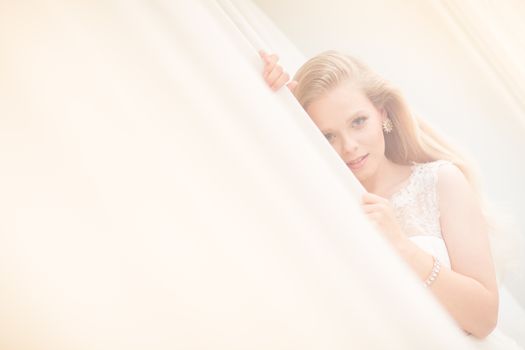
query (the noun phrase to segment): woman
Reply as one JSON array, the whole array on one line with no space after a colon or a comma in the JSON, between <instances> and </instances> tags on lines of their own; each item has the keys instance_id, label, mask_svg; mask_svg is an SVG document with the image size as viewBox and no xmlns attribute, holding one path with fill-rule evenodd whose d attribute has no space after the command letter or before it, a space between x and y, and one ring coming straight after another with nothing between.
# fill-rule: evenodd
<instances>
[{"instance_id":1,"label":"woman","mask_svg":"<svg viewBox=\"0 0 525 350\"><path fill-rule=\"evenodd\" d=\"M399 92L383 79L355 58L333 51L328 51L315 56L304 64L288 84L289 77L277 63L279 57L260 51L265 64L263 76L266 82L274 91L286 84L328 141L367 191L362 198L362 209L398 252L415 271L465 332L477 338L485 338L496 328L499 299L497 282L488 233L490 225L482 210L482 200L472 173L464 159L441 139L422 121L413 117Z\"/></svg>"}]
</instances>

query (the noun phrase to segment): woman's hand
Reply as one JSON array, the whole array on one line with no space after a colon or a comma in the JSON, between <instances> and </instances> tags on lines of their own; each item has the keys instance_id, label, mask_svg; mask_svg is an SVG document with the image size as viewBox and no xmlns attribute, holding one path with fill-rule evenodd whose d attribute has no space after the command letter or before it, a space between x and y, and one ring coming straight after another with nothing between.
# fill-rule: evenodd
<instances>
[{"instance_id":1,"label":"woman's hand","mask_svg":"<svg viewBox=\"0 0 525 350\"><path fill-rule=\"evenodd\" d=\"M395 215L395 213L390 203L387 199L371 193L365 193L362 197L362 208L367 216L375 225L378 230L385 235L386 238L397 247L407 239Z\"/></svg>"},{"instance_id":2,"label":"woman's hand","mask_svg":"<svg viewBox=\"0 0 525 350\"><path fill-rule=\"evenodd\" d=\"M270 55L262 50L258 52L262 58L264 62L264 67L263 76L266 82L272 90L276 91L286 84L290 78L289 74L285 72L281 66L277 64L279 57L275 54ZM297 84L297 82L292 80L291 82L286 85L293 93L293 90Z\"/></svg>"}]
</instances>

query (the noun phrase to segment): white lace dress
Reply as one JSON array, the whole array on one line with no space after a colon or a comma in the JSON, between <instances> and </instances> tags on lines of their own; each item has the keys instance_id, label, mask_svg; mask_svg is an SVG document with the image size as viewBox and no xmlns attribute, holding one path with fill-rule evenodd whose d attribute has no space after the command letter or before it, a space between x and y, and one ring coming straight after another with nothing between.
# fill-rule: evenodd
<instances>
[{"instance_id":1,"label":"white lace dress","mask_svg":"<svg viewBox=\"0 0 525 350\"><path fill-rule=\"evenodd\" d=\"M443 266L451 267L447 248L441 232L440 215L436 186L438 178L437 171L440 165L452 163L444 159L426 163L417 163L413 162L411 167L412 171L407 183L390 197L389 200L393 207L397 218L401 226L411 241L430 254L439 257ZM480 348L497 350L502 349L523 349L511 338L502 333L498 328L482 341L470 336L474 342L478 343Z\"/></svg>"}]
</instances>

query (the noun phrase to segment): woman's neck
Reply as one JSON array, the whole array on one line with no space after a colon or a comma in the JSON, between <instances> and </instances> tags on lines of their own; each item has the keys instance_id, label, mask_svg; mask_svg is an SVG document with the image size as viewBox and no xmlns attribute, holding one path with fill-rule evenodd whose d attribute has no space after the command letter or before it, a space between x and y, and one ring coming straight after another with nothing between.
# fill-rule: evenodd
<instances>
[{"instance_id":1,"label":"woman's neck","mask_svg":"<svg viewBox=\"0 0 525 350\"><path fill-rule=\"evenodd\" d=\"M401 186L403 185L410 176L410 166L397 164L386 158L380 163L375 173L370 176L361 182L367 191L368 192L387 198Z\"/></svg>"}]
</instances>

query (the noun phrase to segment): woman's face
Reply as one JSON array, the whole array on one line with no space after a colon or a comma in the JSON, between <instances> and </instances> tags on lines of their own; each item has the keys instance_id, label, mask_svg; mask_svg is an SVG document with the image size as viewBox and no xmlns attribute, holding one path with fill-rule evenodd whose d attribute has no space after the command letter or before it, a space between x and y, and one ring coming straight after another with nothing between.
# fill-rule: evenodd
<instances>
[{"instance_id":1,"label":"woman's face","mask_svg":"<svg viewBox=\"0 0 525 350\"><path fill-rule=\"evenodd\" d=\"M362 182L377 171L380 164L386 160L384 153L385 143L382 128L382 122L386 117L386 112L378 110L360 90L349 82L344 82L310 104L306 111L320 130L357 178Z\"/></svg>"}]
</instances>

